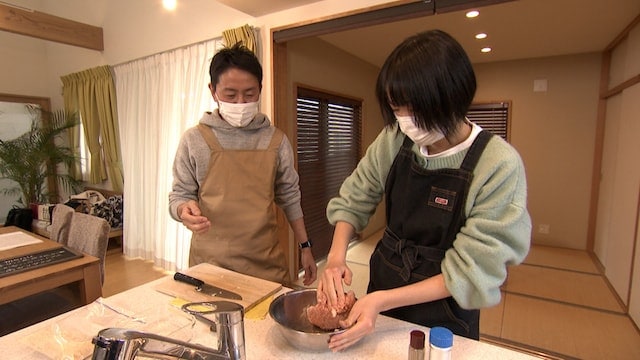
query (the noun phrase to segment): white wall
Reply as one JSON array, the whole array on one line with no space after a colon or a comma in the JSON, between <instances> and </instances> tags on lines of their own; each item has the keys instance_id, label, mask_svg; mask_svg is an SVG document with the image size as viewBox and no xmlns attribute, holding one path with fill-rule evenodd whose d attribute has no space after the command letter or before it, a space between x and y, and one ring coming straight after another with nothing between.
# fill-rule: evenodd
<instances>
[{"instance_id":1,"label":"white wall","mask_svg":"<svg viewBox=\"0 0 640 360\"><path fill-rule=\"evenodd\" d=\"M597 111L600 64L600 55L593 53L480 64L475 65L478 87L474 101L483 102L511 100L510 142L519 152L525 164L528 184L528 208L533 221L532 238L534 244L586 250L591 180ZM538 79L545 79L548 83L548 90L544 92L533 92L533 82ZM548 225L548 234L539 231L539 225Z\"/></svg>"},{"instance_id":2,"label":"white wall","mask_svg":"<svg viewBox=\"0 0 640 360\"><path fill-rule=\"evenodd\" d=\"M171 13L164 10L159 0L58 0L54 1L32 0L10 0L11 3L58 16L103 28L105 49L101 52L47 41L37 40L9 33L0 32L3 54L0 58L0 92L25 95L50 96L53 110L62 107L61 85L60 76L105 64L113 65L197 42L220 37L223 30L248 24L259 28L262 45L261 57L265 71L262 111L271 114L271 60L270 29L394 1L368 0L327 0L257 18L248 15L212 0L196 0L180 1L176 10Z\"/></svg>"},{"instance_id":3,"label":"white wall","mask_svg":"<svg viewBox=\"0 0 640 360\"><path fill-rule=\"evenodd\" d=\"M0 73L0 93L24 95L45 97L49 97L48 84L46 54L46 45L44 41L10 33L0 32L0 42L2 49L2 56L0 56L0 68L3 69Z\"/></svg>"}]
</instances>

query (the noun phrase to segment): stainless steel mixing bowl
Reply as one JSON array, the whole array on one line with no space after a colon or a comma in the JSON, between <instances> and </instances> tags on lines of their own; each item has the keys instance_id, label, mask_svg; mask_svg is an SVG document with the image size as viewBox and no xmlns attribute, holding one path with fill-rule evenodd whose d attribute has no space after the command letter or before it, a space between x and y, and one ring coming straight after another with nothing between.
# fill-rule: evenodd
<instances>
[{"instance_id":1,"label":"stainless steel mixing bowl","mask_svg":"<svg viewBox=\"0 0 640 360\"><path fill-rule=\"evenodd\" d=\"M270 305L269 309L269 313L276 323L279 330L283 337L293 346L301 350L313 352L317 352L328 351L328 341L331 335L337 334L343 332L344 330L329 331L318 328L309 322L306 313L306 307L316 305L316 289L305 289L303 290L297 290L282 294L274 299Z\"/></svg>"}]
</instances>

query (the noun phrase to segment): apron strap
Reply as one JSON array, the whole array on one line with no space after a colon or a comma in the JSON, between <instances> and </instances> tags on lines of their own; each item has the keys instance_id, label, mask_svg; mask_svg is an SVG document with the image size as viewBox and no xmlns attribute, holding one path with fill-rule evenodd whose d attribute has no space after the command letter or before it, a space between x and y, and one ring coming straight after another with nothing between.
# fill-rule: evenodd
<instances>
[{"instance_id":1,"label":"apron strap","mask_svg":"<svg viewBox=\"0 0 640 360\"><path fill-rule=\"evenodd\" d=\"M467 153L463 162L461 166L461 169L471 172L473 172L478 161L481 155L493 134L486 130L482 130L477 136Z\"/></svg>"},{"instance_id":2,"label":"apron strap","mask_svg":"<svg viewBox=\"0 0 640 360\"><path fill-rule=\"evenodd\" d=\"M403 143L402 148L404 148L410 151L414 143L408 136L404 135L404 139Z\"/></svg>"},{"instance_id":3,"label":"apron strap","mask_svg":"<svg viewBox=\"0 0 640 360\"><path fill-rule=\"evenodd\" d=\"M273 133L271 141L269 145L269 150L275 151L277 152L283 139L284 135L284 133L279 129L275 127L274 128L274 133Z\"/></svg>"},{"instance_id":4,"label":"apron strap","mask_svg":"<svg viewBox=\"0 0 640 360\"><path fill-rule=\"evenodd\" d=\"M400 238L387 227L385 230L381 243L386 247L401 257L403 265L400 275L404 281L408 281L412 272L419 264L419 256L431 262L441 262L445 256L445 251L434 247L430 247L415 245L415 242Z\"/></svg>"},{"instance_id":5,"label":"apron strap","mask_svg":"<svg viewBox=\"0 0 640 360\"><path fill-rule=\"evenodd\" d=\"M216 136L211 128L203 124L199 124L198 129L211 150L214 151L219 151L223 150L223 149L218 141Z\"/></svg>"}]
</instances>

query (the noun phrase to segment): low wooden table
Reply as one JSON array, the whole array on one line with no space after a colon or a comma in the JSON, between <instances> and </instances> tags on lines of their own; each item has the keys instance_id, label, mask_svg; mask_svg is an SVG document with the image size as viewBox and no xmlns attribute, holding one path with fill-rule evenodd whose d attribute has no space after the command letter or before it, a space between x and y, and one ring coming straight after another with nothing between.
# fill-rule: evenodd
<instances>
[{"instance_id":1,"label":"low wooden table","mask_svg":"<svg viewBox=\"0 0 640 360\"><path fill-rule=\"evenodd\" d=\"M0 277L0 305L4 304L65 285L75 283L79 283L80 299L83 304L88 304L102 296L101 279L99 265L99 259L85 254L82 258L76 259L23 272L17 274ZM46 238L26 231L14 226L8 227L0 227L0 234L4 234L19 231L24 232L41 240L43 242L0 251L0 260L63 246Z\"/></svg>"}]
</instances>

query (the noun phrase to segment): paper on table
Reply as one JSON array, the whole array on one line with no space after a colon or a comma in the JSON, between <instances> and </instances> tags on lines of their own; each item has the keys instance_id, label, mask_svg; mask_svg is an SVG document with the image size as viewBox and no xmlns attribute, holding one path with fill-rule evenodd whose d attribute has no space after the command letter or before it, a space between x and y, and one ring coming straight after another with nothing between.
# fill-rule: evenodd
<instances>
[{"instance_id":1,"label":"paper on table","mask_svg":"<svg viewBox=\"0 0 640 360\"><path fill-rule=\"evenodd\" d=\"M151 307L145 306L145 311L141 313L125 308L110 299L100 298L90 304L57 317L55 321L46 321L26 329L27 331L33 329L32 333L25 334L19 341L26 347L39 354L47 355L43 358L50 359L81 360L90 358L94 348L91 340L104 328L123 328L147 332L186 342L191 340L196 322L194 317L180 310L168 307Z\"/></svg>"},{"instance_id":2,"label":"paper on table","mask_svg":"<svg viewBox=\"0 0 640 360\"><path fill-rule=\"evenodd\" d=\"M43 241L26 233L17 231L0 235L0 251L33 244L41 243Z\"/></svg>"}]
</instances>

